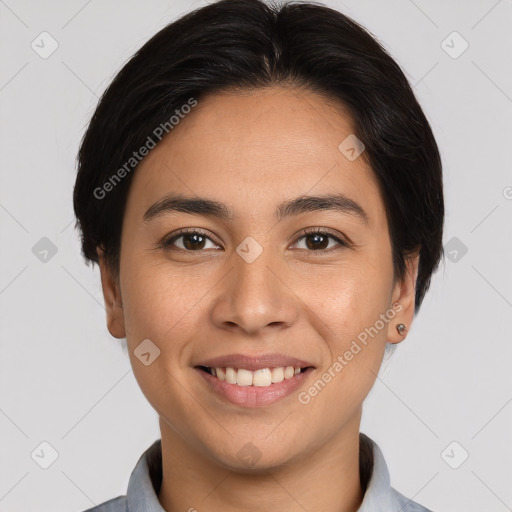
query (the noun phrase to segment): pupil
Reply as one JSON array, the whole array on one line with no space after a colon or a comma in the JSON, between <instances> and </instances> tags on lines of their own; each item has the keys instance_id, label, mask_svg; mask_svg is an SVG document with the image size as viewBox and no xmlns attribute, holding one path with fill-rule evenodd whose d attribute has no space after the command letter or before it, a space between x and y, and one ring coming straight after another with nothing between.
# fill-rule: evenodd
<instances>
[{"instance_id":1,"label":"pupil","mask_svg":"<svg viewBox=\"0 0 512 512\"><path fill-rule=\"evenodd\" d=\"M191 249L197 248L202 249L204 244L204 239L205 237L199 234L187 234L189 235L184 235L183 241L184 245L187 249ZM193 238L195 242L198 242L198 238L199 240L200 238L199 243L195 243L190 244L189 241Z\"/></svg>"},{"instance_id":2,"label":"pupil","mask_svg":"<svg viewBox=\"0 0 512 512\"><path fill-rule=\"evenodd\" d=\"M328 239L326 236L319 234L308 235L307 241L313 239L317 242L312 243L314 244L307 243L308 248L311 249L317 248L318 249L325 249L328 245ZM323 239L324 243L319 247L318 243L317 243L319 239ZM325 243L327 240L327 244Z\"/></svg>"}]
</instances>

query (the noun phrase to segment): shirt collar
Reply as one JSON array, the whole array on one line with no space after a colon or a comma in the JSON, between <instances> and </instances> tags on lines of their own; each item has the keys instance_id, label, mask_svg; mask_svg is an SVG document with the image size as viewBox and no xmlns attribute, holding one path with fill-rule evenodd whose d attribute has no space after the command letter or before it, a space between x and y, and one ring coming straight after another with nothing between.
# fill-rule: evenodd
<instances>
[{"instance_id":1,"label":"shirt collar","mask_svg":"<svg viewBox=\"0 0 512 512\"><path fill-rule=\"evenodd\" d=\"M152 444L142 455L139 459L130 477L127 492L127 512L165 512L158 500L158 493L160 489L162 477L162 461L161 438Z\"/></svg>"},{"instance_id":2,"label":"shirt collar","mask_svg":"<svg viewBox=\"0 0 512 512\"><path fill-rule=\"evenodd\" d=\"M369 482L361 505L357 512L393 512L399 510L394 491L390 485L390 475L383 455L377 444L367 436L361 434L373 445L373 466L371 478Z\"/></svg>"},{"instance_id":3,"label":"shirt collar","mask_svg":"<svg viewBox=\"0 0 512 512\"><path fill-rule=\"evenodd\" d=\"M127 492L127 498L128 512L165 512L158 500L158 493L160 489L162 478L162 463L161 438L152 444L140 457L130 477ZM359 434L369 440L373 447L373 467L371 477L366 489L363 500L358 512L393 512L398 510L398 504L394 492L390 485L390 475L383 455L377 444L364 434Z\"/></svg>"}]
</instances>

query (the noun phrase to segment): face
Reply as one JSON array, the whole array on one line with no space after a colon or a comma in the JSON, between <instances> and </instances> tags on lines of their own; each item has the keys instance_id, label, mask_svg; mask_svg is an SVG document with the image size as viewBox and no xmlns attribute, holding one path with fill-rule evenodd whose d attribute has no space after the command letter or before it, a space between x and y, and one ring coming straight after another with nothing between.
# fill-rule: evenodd
<instances>
[{"instance_id":1,"label":"face","mask_svg":"<svg viewBox=\"0 0 512 512\"><path fill-rule=\"evenodd\" d=\"M253 459L252 468L269 467L298 460L333 445L344 432L358 433L362 403L375 381L387 342L396 343L403 339L395 329L399 322L411 327L418 258L410 260L406 279L393 282L392 254L384 205L375 177L363 159L338 147L354 131L351 118L342 107L310 92L275 87L251 93L223 93L205 97L139 165L130 188L122 231L119 280L113 279L102 258L101 269L110 331L116 337L126 337L134 374L145 396L160 416L162 426L204 458L230 468L246 468L245 451ZM240 380L251 377L261 385L244 386L230 383L197 367L223 356L231 356L211 365L264 371L229 373ZM226 205L223 216L220 208L174 210L171 194L187 199L205 199ZM294 376L268 385L268 379L280 380L281 365L305 368ZM145 365L136 355L149 351ZM319 196L325 200L294 201ZM270 356L262 361L252 361L251 357ZM338 196L337 202L327 201L326 196Z\"/></svg>"}]
</instances>

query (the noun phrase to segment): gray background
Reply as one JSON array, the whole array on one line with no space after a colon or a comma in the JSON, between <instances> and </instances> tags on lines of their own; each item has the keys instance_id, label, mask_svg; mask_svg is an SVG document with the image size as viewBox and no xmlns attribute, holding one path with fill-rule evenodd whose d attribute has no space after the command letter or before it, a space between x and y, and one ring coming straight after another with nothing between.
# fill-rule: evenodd
<instances>
[{"instance_id":1,"label":"gray background","mask_svg":"<svg viewBox=\"0 0 512 512\"><path fill-rule=\"evenodd\" d=\"M140 455L159 435L157 415L145 400L133 376L124 344L108 335L98 269L85 266L81 258L71 203L77 146L99 96L125 61L153 34L180 14L206 3L202 1L45 1L0 0L0 156L1 160L0 217L2 240L0 275L1 342L0 369L0 511L80 511L125 492L129 476ZM511 341L512 275L510 271L512 240L511 116L512 112L512 1L335 0L324 2L355 18L376 35L404 69L430 121L443 155L446 209L445 241L448 257L434 277L431 288L407 338L384 366L365 404L362 428L384 451L394 488L436 511L512 511L512 426ZM46 440L59 455L47 470L40 467L45 461L30 456ZM56 51L45 59L39 55L53 44L43 30L59 43ZM464 44L455 31L470 45L460 56Z\"/></svg>"}]
</instances>

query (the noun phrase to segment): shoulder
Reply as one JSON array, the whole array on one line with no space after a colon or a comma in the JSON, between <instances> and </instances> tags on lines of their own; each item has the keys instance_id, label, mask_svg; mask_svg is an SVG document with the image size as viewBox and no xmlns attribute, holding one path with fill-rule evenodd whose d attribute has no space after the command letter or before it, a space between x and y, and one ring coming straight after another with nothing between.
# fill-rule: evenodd
<instances>
[{"instance_id":1,"label":"shoulder","mask_svg":"<svg viewBox=\"0 0 512 512\"><path fill-rule=\"evenodd\" d=\"M127 512L127 501L126 496L123 495L109 500L102 503L92 508L86 510L83 512Z\"/></svg>"},{"instance_id":2,"label":"shoulder","mask_svg":"<svg viewBox=\"0 0 512 512\"><path fill-rule=\"evenodd\" d=\"M400 512L434 512L417 503L406 497L402 494L393 488L390 488L395 498L397 503L400 507Z\"/></svg>"}]
</instances>

